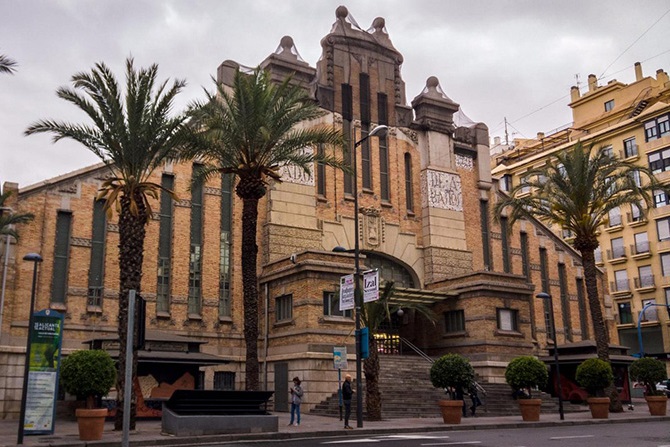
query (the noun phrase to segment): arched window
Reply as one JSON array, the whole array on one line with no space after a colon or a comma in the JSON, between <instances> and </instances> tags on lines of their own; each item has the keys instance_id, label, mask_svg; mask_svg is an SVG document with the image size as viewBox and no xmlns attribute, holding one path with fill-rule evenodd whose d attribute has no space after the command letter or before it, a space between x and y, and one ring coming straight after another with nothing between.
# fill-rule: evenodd
<instances>
[{"instance_id":1,"label":"arched window","mask_svg":"<svg viewBox=\"0 0 670 447\"><path fill-rule=\"evenodd\" d=\"M415 287L412 275L405 267L395 262L388 258L383 257L373 253L365 253L366 257L365 262L366 266L372 269L376 268L379 269L381 280L389 281L393 281L396 287L409 288L413 288Z\"/></svg>"}]
</instances>

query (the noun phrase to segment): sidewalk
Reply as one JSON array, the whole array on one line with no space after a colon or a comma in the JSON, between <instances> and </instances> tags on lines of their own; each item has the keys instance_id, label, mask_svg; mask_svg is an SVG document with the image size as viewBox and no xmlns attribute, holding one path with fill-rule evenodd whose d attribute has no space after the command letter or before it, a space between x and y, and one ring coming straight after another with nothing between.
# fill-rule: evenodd
<instances>
[{"instance_id":1,"label":"sidewalk","mask_svg":"<svg viewBox=\"0 0 670 447\"><path fill-rule=\"evenodd\" d=\"M351 422L355 430L344 430L342 421L334 418L304 414L300 426L287 426L289 418L288 413L279 413L279 432L273 433L215 435L188 437L176 437L161 433L161 420L138 421L135 431L131 432L129 437L131 446L194 446L200 444L240 440L263 439L284 439L310 437L355 436L365 435L460 430L468 430L540 427L567 425L603 424L652 421L670 421L670 416L650 416L645 401L635 401L635 411L626 410L622 413L611 414L608 420L593 420L588 409L583 412L565 414L565 420L561 421L558 414L542 414L540 422L522 422L521 416L491 417L465 417L460 425L445 425L440 417L432 418L393 419L380 421L364 421L364 428L357 428L355 419ZM57 420L54 435L24 436L24 446L45 446L64 447L77 446L120 447L122 440L122 432L113 432L113 422L107 422L102 441L85 442L78 439L76 421ZM0 447L8 447L17 445L18 420L1 420L0 425ZM436 408L436 415L440 411Z\"/></svg>"}]
</instances>

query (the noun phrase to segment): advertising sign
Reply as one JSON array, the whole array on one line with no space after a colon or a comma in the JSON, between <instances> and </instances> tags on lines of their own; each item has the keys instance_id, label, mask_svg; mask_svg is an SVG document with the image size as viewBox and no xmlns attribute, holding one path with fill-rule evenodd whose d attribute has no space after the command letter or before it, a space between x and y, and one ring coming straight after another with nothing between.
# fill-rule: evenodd
<instances>
[{"instance_id":1,"label":"advertising sign","mask_svg":"<svg viewBox=\"0 0 670 447\"><path fill-rule=\"evenodd\" d=\"M355 289L354 274L346 275L340 278L340 286L339 311L354 309L354 299Z\"/></svg>"},{"instance_id":2,"label":"advertising sign","mask_svg":"<svg viewBox=\"0 0 670 447\"><path fill-rule=\"evenodd\" d=\"M363 300L365 303L375 301L379 299L379 273L377 269L365 271L363 275L364 289Z\"/></svg>"},{"instance_id":3,"label":"advertising sign","mask_svg":"<svg viewBox=\"0 0 670 447\"><path fill-rule=\"evenodd\" d=\"M24 423L24 431L26 435L37 434L53 434L58 384L62 338L63 315L50 309L34 313L33 322L29 335L30 349L29 370L27 379L26 409Z\"/></svg>"},{"instance_id":4,"label":"advertising sign","mask_svg":"<svg viewBox=\"0 0 670 447\"><path fill-rule=\"evenodd\" d=\"M334 358L334 369L347 369L348 365L347 360L347 353L346 346L342 346L333 348Z\"/></svg>"}]
</instances>

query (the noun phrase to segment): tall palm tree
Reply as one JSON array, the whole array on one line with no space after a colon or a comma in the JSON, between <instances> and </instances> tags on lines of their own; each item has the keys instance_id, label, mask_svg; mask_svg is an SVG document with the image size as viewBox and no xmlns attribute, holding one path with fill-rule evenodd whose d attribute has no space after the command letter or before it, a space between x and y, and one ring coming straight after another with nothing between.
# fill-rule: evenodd
<instances>
[{"instance_id":1,"label":"tall palm tree","mask_svg":"<svg viewBox=\"0 0 670 447\"><path fill-rule=\"evenodd\" d=\"M209 163L200 171L202 180L218 173L233 174L239 179L235 190L243 204L242 225L242 268L244 316L244 334L246 349L245 385L247 390L259 390L259 365L257 349L258 334L257 235L258 204L266 194L269 180L281 181L281 168L286 165L294 165L308 173L313 162L318 160L333 166L343 166L334 156L319 158L314 151L306 151L305 148L321 144L340 146L343 140L340 132L330 127L309 127L304 124L323 115L322 111L304 89L292 84L290 78L278 84L272 82L269 73L259 68L251 74L236 73L231 92L226 91L222 85L218 85L216 94L207 93L206 101L194 104L191 115L193 128L198 130L194 148L195 153Z\"/></svg>"},{"instance_id":2,"label":"tall palm tree","mask_svg":"<svg viewBox=\"0 0 670 447\"><path fill-rule=\"evenodd\" d=\"M128 320L129 290L135 290L140 297L145 233L151 214L149 198L157 199L161 186L149 180L154 171L176 153L186 118L184 114L172 115L172 105L175 98L185 85L185 81L177 80L168 88L167 80L157 85L158 66L154 64L147 68L134 69L133 58L126 59L126 89L123 97L113 72L103 63L97 63L90 73L76 73L71 80L74 88L61 87L57 91L58 96L83 110L93 124L73 124L50 120L42 120L33 124L25 131L26 135L45 132L54 134L53 141L69 138L81 143L106 163L111 175L101 186L98 199L106 199L107 210L110 215L113 205L119 215L119 264L120 268L119 301L119 371L125 371L126 349L133 349L132 378L136 377L137 359L136 350L127 344L126 335ZM122 426L123 398L125 385L123 373L117 375L117 413L115 427L118 431ZM131 429L135 426L136 408L134 398L131 407ZM139 298L136 305L139 311Z\"/></svg>"},{"instance_id":3,"label":"tall palm tree","mask_svg":"<svg viewBox=\"0 0 670 447\"><path fill-rule=\"evenodd\" d=\"M366 408L368 420L382 420L382 409L381 394L379 388L379 378L380 368L378 348L378 344L375 334L381 333L384 326L392 321L392 315L396 314L400 309L404 311L414 311L425 317L430 321L434 322L435 317L432 311L424 305L394 299L395 290L393 281L386 282L378 300L366 303L362 308L361 319L369 331L369 356L364 361L364 369L366 392Z\"/></svg>"},{"instance_id":4,"label":"tall palm tree","mask_svg":"<svg viewBox=\"0 0 670 447\"><path fill-rule=\"evenodd\" d=\"M31 222L35 216L30 213L26 213L14 214L5 204L14 191L6 190L0 194L0 235L5 236L11 236L18 240L19 236L18 233L14 227L14 225Z\"/></svg>"},{"instance_id":5,"label":"tall palm tree","mask_svg":"<svg viewBox=\"0 0 670 447\"><path fill-rule=\"evenodd\" d=\"M555 159L543 166L528 172L525 181L518 184L496 204L495 215L499 216L504 209L508 209L510 222L527 217L533 217L571 232L573 236L572 245L581 254L587 293L598 357L609 362L609 334L604 319L597 283L597 271L594 252L599 246L598 237L599 229L606 220L610 211L625 205L632 205L644 212L653 206L652 195L653 190L669 191L667 187L659 184L649 169L618 158L606 152L595 148L594 142L586 148L579 141L574 147L554 155ZM621 404L615 390L612 411L620 411ZM530 194L524 193L529 186Z\"/></svg>"},{"instance_id":6,"label":"tall palm tree","mask_svg":"<svg viewBox=\"0 0 670 447\"><path fill-rule=\"evenodd\" d=\"M0 54L0 73L7 73L12 74L15 72L17 63L6 55Z\"/></svg>"}]
</instances>

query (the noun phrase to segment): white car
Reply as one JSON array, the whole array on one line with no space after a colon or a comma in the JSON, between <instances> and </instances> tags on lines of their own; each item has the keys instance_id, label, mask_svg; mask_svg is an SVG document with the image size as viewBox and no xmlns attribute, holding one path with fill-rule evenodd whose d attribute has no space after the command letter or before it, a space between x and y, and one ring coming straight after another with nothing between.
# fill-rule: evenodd
<instances>
[{"instance_id":1,"label":"white car","mask_svg":"<svg viewBox=\"0 0 670 447\"><path fill-rule=\"evenodd\" d=\"M667 379L660 382L656 383L656 389L659 391L664 391L666 395L670 396L670 389L667 388L670 384L670 380Z\"/></svg>"}]
</instances>

